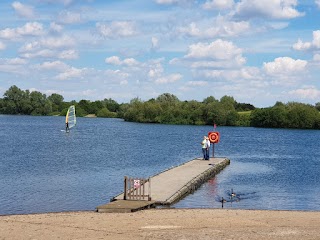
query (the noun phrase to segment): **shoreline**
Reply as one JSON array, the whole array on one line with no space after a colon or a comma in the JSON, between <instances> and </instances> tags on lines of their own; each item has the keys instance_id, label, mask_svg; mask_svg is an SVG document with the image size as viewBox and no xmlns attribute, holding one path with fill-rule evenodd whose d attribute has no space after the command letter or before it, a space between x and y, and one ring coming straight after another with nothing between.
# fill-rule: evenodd
<instances>
[{"instance_id":1,"label":"shoreline","mask_svg":"<svg viewBox=\"0 0 320 240\"><path fill-rule=\"evenodd\" d=\"M17 215L0 215L0 236L4 239L103 239L218 239L320 239L320 211L266 210L219 209L218 209L151 209L130 213L99 213L92 211L83 211L29 214Z\"/></svg>"}]
</instances>

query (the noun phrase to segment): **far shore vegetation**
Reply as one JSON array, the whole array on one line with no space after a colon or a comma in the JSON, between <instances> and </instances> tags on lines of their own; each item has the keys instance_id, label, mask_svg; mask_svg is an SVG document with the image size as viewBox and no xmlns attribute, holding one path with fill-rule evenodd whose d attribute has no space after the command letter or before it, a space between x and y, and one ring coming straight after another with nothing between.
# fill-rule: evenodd
<instances>
[{"instance_id":1,"label":"far shore vegetation","mask_svg":"<svg viewBox=\"0 0 320 240\"><path fill-rule=\"evenodd\" d=\"M218 100L211 96L207 97L201 102L195 100L185 101L180 101L175 95L168 93L164 93L155 98L144 101L138 98L134 98L128 103L118 103L112 98L94 101L85 100L66 102L63 96L55 93L48 96L37 91L22 90L13 84L4 94L0 100L0 114L47 116L64 116L67 110L70 105L75 105L77 116L82 117L86 116L91 117L122 118L126 121L144 123L176 124L197 125L213 125L214 123L219 126L246 126L272 128L316 129L320 129L320 101L313 105L296 102L287 102L289 103L276 102L274 106L265 108L257 108L248 103L240 103L230 96L224 96Z\"/></svg>"}]
</instances>

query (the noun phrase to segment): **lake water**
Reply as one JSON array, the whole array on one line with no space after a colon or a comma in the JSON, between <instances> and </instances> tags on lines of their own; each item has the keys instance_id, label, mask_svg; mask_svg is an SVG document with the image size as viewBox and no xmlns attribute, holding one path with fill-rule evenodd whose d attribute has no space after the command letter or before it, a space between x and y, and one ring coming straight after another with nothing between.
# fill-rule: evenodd
<instances>
[{"instance_id":1,"label":"lake water","mask_svg":"<svg viewBox=\"0 0 320 240\"><path fill-rule=\"evenodd\" d=\"M204 135L213 130L211 126L185 126L130 123L119 119L87 118L78 118L76 127L68 134L64 132L64 117L44 117L0 115L0 214L18 214L86 210L93 210L99 205L109 202L112 197L123 191L123 176L149 177L171 167L201 156L201 141ZM239 201L231 201L224 203L224 208L255 209L308 210L320 211L320 131L310 130L267 129L235 127L218 127L221 137L221 142L215 145L215 156L230 158L231 164L215 177L204 184L195 192L172 206L176 208L221 208L221 196L228 200L231 189L241 197Z\"/></svg>"}]
</instances>

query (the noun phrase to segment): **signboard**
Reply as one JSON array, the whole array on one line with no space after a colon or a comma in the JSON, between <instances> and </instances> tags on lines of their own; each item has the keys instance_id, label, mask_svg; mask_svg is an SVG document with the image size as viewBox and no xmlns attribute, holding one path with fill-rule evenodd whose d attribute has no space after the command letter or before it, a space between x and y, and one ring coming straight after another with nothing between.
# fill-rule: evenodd
<instances>
[{"instance_id":1,"label":"signboard","mask_svg":"<svg viewBox=\"0 0 320 240\"><path fill-rule=\"evenodd\" d=\"M134 180L134 188L136 188L140 187L140 180Z\"/></svg>"},{"instance_id":2,"label":"signboard","mask_svg":"<svg viewBox=\"0 0 320 240\"><path fill-rule=\"evenodd\" d=\"M219 132L208 132L208 137L210 142L213 143L218 143L220 139L220 135Z\"/></svg>"}]
</instances>

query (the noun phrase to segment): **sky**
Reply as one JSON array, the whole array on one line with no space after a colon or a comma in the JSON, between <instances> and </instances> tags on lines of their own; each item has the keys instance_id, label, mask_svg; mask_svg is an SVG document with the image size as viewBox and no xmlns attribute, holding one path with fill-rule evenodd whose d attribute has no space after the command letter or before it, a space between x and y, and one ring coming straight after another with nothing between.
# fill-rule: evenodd
<instances>
[{"instance_id":1,"label":"sky","mask_svg":"<svg viewBox=\"0 0 320 240\"><path fill-rule=\"evenodd\" d=\"M12 1L2 0L0 6L0 98L13 84L23 90L38 91L49 96L53 93L62 95L65 101L79 101L83 99L92 101L110 98L120 103L126 103L135 98L145 101L165 93L173 94L182 101L189 100L203 101L206 97L213 96L218 100L225 95L231 96L238 102L252 104L256 107L271 107L278 101L285 103L295 101L314 105L320 101L320 0L149 0L38 0Z\"/></svg>"}]
</instances>

